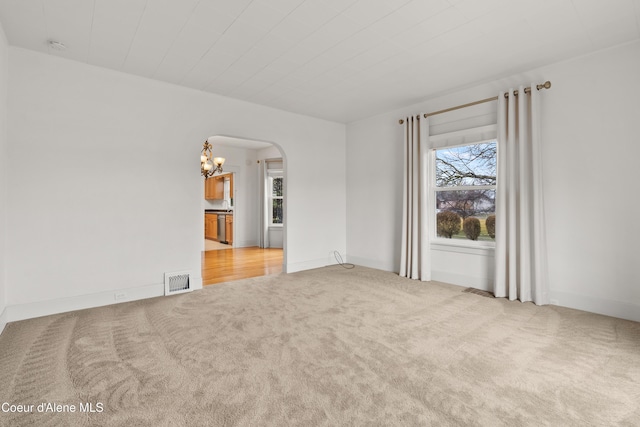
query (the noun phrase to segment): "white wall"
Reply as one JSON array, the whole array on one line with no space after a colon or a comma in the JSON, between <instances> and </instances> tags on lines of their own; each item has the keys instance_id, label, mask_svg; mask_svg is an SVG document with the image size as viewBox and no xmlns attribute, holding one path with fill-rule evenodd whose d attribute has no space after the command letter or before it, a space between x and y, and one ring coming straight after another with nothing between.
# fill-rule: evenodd
<instances>
[{"instance_id":1,"label":"white wall","mask_svg":"<svg viewBox=\"0 0 640 427\"><path fill-rule=\"evenodd\" d=\"M523 83L552 81L553 87L543 93L543 142L549 270L551 298L561 305L640 321L640 274L637 268L637 240L640 235L640 224L635 218L640 210L640 201L635 197L636 163L640 155L637 126L640 110L640 42L635 42L474 87L347 125L347 247L349 261L393 271L399 271L401 218L402 158L402 128L397 121L405 115L432 111L496 95L501 91ZM476 257L438 252L433 254L433 268L440 276L460 285L482 287L493 281L492 256L483 254Z\"/></svg>"},{"instance_id":2,"label":"white wall","mask_svg":"<svg viewBox=\"0 0 640 427\"><path fill-rule=\"evenodd\" d=\"M6 299L6 265L7 243L6 233L7 231L6 222L8 205L7 190L7 168L8 164L7 157L7 101L8 57L8 44L2 27L0 25L0 334L7 322L5 309L7 304Z\"/></svg>"},{"instance_id":3,"label":"white wall","mask_svg":"<svg viewBox=\"0 0 640 427\"><path fill-rule=\"evenodd\" d=\"M283 157L279 150L276 146L271 146L258 150L257 154L257 158L261 160L270 159L275 159Z\"/></svg>"},{"instance_id":4,"label":"white wall","mask_svg":"<svg viewBox=\"0 0 640 427\"><path fill-rule=\"evenodd\" d=\"M287 272L326 265L328 251L346 249L345 126L112 71L13 47L9 49L9 76L11 83L8 96L9 220L8 242L12 250L7 253L7 299L11 320L91 305L113 302L114 289L127 289L127 299L146 297L161 292L164 271L190 270L199 281L202 233L202 186L199 168L199 154L203 140L213 134L276 142L285 153L290 181L288 192Z\"/></svg>"}]
</instances>

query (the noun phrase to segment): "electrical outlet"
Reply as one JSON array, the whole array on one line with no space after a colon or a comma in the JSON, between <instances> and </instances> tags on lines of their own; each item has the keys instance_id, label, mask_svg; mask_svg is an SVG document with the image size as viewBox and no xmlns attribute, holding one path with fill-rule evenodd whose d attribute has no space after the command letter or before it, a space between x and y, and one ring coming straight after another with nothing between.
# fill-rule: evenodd
<instances>
[{"instance_id":1,"label":"electrical outlet","mask_svg":"<svg viewBox=\"0 0 640 427\"><path fill-rule=\"evenodd\" d=\"M122 292L119 292L114 294L114 298L116 301L120 301L125 299L126 297L126 293Z\"/></svg>"}]
</instances>

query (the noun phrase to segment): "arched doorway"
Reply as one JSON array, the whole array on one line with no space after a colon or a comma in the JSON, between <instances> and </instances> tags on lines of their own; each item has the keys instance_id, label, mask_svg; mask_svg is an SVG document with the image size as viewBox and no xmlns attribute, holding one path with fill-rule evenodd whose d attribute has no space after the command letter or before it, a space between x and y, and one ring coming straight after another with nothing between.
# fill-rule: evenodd
<instances>
[{"instance_id":1,"label":"arched doorway","mask_svg":"<svg viewBox=\"0 0 640 427\"><path fill-rule=\"evenodd\" d=\"M204 230L205 237L202 252L202 271L203 285L206 285L282 272L286 264L287 226L286 197L286 158L282 149L276 143L222 135L214 135L207 139L213 146L214 157L225 157L222 175L230 177L232 187L224 199L203 200ZM233 224L231 230L232 240L223 242L210 241L206 239L207 221L211 222L212 217L217 217L219 222L220 216L226 216L228 229L230 220ZM206 187L203 183L203 195Z\"/></svg>"}]
</instances>

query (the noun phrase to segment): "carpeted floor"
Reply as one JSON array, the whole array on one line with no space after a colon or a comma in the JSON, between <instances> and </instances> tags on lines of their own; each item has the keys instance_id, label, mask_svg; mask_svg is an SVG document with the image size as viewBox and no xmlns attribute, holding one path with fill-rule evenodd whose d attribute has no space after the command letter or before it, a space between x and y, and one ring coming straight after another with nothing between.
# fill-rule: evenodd
<instances>
[{"instance_id":1,"label":"carpeted floor","mask_svg":"<svg viewBox=\"0 0 640 427\"><path fill-rule=\"evenodd\" d=\"M553 306L542 307L475 295L458 286L411 281L390 273L359 267L348 271L337 266L287 275L268 276L208 287L198 292L109 306L11 323L0 337L0 403L34 405L33 413L0 413L0 425L181 426L385 425L580 426L640 425L640 324ZM38 403L76 405L76 413L38 412ZM93 414L79 404L93 404Z\"/></svg>"}]
</instances>

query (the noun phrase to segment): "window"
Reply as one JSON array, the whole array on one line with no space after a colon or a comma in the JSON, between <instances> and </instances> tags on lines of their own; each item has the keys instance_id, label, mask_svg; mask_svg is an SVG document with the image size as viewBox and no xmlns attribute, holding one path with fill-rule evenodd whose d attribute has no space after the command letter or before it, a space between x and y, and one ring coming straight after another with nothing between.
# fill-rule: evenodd
<instances>
[{"instance_id":1,"label":"window","mask_svg":"<svg viewBox=\"0 0 640 427\"><path fill-rule=\"evenodd\" d=\"M495 235L495 209L497 142L493 140L433 150L432 163L435 173L433 186L435 206L435 224L434 237L441 243L453 238L457 243L475 241L493 242Z\"/></svg>"},{"instance_id":2,"label":"window","mask_svg":"<svg viewBox=\"0 0 640 427\"><path fill-rule=\"evenodd\" d=\"M268 200L269 222L270 225L275 225L279 226L283 225L283 172L280 170L268 170Z\"/></svg>"}]
</instances>

